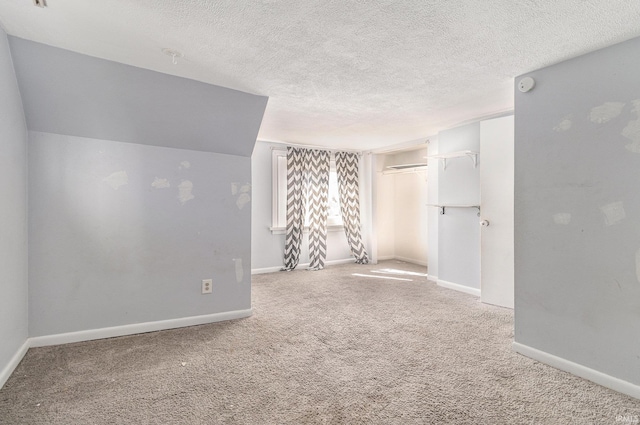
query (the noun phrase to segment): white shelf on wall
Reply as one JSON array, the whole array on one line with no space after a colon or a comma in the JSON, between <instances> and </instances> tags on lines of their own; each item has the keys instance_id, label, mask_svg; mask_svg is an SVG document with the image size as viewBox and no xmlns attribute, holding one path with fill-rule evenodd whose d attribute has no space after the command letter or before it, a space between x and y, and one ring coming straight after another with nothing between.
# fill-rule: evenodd
<instances>
[{"instance_id":1,"label":"white shelf on wall","mask_svg":"<svg viewBox=\"0 0 640 425\"><path fill-rule=\"evenodd\" d=\"M443 169L446 170L447 162L448 159L463 157L469 157L472 161L474 165L474 169L477 165L479 152L468 150L463 151L459 151L440 154L430 155L423 158L428 159L435 159L442 160L443 164Z\"/></svg>"},{"instance_id":2,"label":"white shelf on wall","mask_svg":"<svg viewBox=\"0 0 640 425\"><path fill-rule=\"evenodd\" d=\"M474 208L478 210L478 216L480 216L480 205L476 205L456 204L427 204L427 206L436 207L440 208L440 214L443 215L445 214L445 209L448 208Z\"/></svg>"}]
</instances>

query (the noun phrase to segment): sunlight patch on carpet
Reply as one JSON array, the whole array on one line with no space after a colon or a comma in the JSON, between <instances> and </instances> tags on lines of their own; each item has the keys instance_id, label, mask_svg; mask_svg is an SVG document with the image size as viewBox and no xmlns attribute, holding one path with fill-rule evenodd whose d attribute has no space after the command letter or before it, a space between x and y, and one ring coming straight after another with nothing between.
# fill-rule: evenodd
<instances>
[{"instance_id":1,"label":"sunlight patch on carpet","mask_svg":"<svg viewBox=\"0 0 640 425\"><path fill-rule=\"evenodd\" d=\"M408 281L414 281L411 279L384 276L369 275L357 273L353 273L352 276L365 277L366 277L391 280Z\"/></svg>"},{"instance_id":2,"label":"sunlight patch on carpet","mask_svg":"<svg viewBox=\"0 0 640 425\"><path fill-rule=\"evenodd\" d=\"M389 274L404 275L419 276L423 277L427 277L427 273L421 273L402 270L398 269L393 269L387 268L385 269L373 270L370 272L375 273Z\"/></svg>"}]
</instances>

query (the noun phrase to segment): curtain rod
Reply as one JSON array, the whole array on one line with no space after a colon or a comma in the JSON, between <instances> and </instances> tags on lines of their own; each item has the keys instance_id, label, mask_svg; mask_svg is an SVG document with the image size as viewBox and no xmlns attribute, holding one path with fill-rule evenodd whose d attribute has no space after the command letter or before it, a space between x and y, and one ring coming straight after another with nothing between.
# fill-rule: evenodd
<instances>
[{"instance_id":1,"label":"curtain rod","mask_svg":"<svg viewBox=\"0 0 640 425\"><path fill-rule=\"evenodd\" d=\"M343 149L331 148L315 145L309 145L290 143L286 142L272 141L263 141L261 142L268 143L284 145L283 148L280 148L272 146L270 150L282 150L288 146L295 147L310 149L316 149L323 150L335 153L336 152L346 152L357 153L358 155L362 155L362 151L358 150L350 149Z\"/></svg>"}]
</instances>

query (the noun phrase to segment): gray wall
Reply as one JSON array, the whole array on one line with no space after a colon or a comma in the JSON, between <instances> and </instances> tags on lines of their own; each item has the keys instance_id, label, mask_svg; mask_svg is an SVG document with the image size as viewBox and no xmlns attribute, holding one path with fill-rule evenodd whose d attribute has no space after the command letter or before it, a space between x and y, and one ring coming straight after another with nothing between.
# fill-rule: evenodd
<instances>
[{"instance_id":1,"label":"gray wall","mask_svg":"<svg viewBox=\"0 0 640 425\"><path fill-rule=\"evenodd\" d=\"M536 79L536 87L529 93L515 92L515 291L515 341L635 384L640 384L640 222L640 198L638 190L640 179L640 86L638 82L640 39L636 39L527 74Z\"/></svg>"},{"instance_id":2,"label":"gray wall","mask_svg":"<svg viewBox=\"0 0 640 425\"><path fill-rule=\"evenodd\" d=\"M29 131L28 177L29 333L31 337L250 309L251 219L250 189L251 177L251 157L267 98L99 59L15 38L9 40ZM201 280L213 278L213 295L201 295Z\"/></svg>"},{"instance_id":3,"label":"gray wall","mask_svg":"<svg viewBox=\"0 0 640 425\"><path fill-rule=\"evenodd\" d=\"M27 133L21 100L12 63L6 34L0 28L0 182L0 284L0 373L4 370L10 360L24 343L28 336L27 234L26 149Z\"/></svg>"},{"instance_id":4,"label":"gray wall","mask_svg":"<svg viewBox=\"0 0 640 425\"><path fill-rule=\"evenodd\" d=\"M29 266L30 336L37 336L230 311L250 308L250 203L240 208L237 203L240 192L233 192L233 184L245 185L251 181L250 158L34 132L29 132ZM213 295L201 295L201 279L214 278ZM240 274L235 268L239 258L242 265Z\"/></svg>"},{"instance_id":5,"label":"gray wall","mask_svg":"<svg viewBox=\"0 0 640 425\"><path fill-rule=\"evenodd\" d=\"M28 130L84 137L246 156L251 155L266 104L267 98L92 57L10 36L10 43L24 104Z\"/></svg>"},{"instance_id":6,"label":"gray wall","mask_svg":"<svg viewBox=\"0 0 640 425\"><path fill-rule=\"evenodd\" d=\"M474 208L445 208L445 215L438 215L438 264L437 273L438 279L473 288L480 289L480 233L478 211ZM478 156L478 166L474 168L472 161L467 157L448 159L446 171L441 160L430 160L430 166L438 166L438 203L444 205L480 205L480 157ZM480 122L471 124L440 132L438 136L438 154L467 150L479 152L480 134ZM437 208L431 208L429 214L438 214Z\"/></svg>"}]
</instances>

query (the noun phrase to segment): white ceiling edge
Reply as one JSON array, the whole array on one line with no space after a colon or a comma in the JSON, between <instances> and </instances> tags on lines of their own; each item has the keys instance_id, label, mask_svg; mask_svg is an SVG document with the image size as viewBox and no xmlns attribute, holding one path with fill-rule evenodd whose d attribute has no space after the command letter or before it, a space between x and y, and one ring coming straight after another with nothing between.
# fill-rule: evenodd
<instances>
[{"instance_id":1,"label":"white ceiling edge","mask_svg":"<svg viewBox=\"0 0 640 425\"><path fill-rule=\"evenodd\" d=\"M422 149L427 148L431 142L437 140L437 135L432 135L434 136L430 136L396 144L367 151L368 153L377 154L392 154Z\"/></svg>"},{"instance_id":2,"label":"white ceiling edge","mask_svg":"<svg viewBox=\"0 0 640 425\"><path fill-rule=\"evenodd\" d=\"M401 152L422 149L432 142L437 141L438 139L438 133L429 136L381 147L367 151L376 154L398 153ZM515 114L513 107L505 110L494 113L471 118L467 120L451 124L450 126L441 130L445 130L483 121L494 119Z\"/></svg>"},{"instance_id":3,"label":"white ceiling edge","mask_svg":"<svg viewBox=\"0 0 640 425\"><path fill-rule=\"evenodd\" d=\"M313 145L301 143L295 143L280 141L276 141L262 140L258 138L257 142L281 146L283 150L286 150L286 147L296 147L308 149L313 149L335 151L349 152L358 153L362 153L362 150L346 148L341 147L337 148L328 148L327 146L319 145Z\"/></svg>"}]
</instances>

